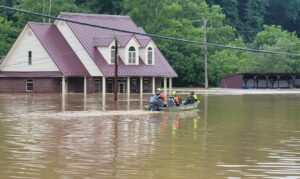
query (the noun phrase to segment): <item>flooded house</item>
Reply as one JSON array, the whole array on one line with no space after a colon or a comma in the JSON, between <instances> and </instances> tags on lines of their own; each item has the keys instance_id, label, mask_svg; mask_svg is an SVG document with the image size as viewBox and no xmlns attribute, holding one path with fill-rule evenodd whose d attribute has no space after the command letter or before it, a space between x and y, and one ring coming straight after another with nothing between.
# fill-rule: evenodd
<instances>
[{"instance_id":1,"label":"flooded house","mask_svg":"<svg viewBox=\"0 0 300 179\"><path fill-rule=\"evenodd\" d=\"M0 92L5 93L23 93L27 92L48 93L66 93L70 92L81 93L94 93L98 92L107 93L112 93L114 89L115 50L115 41L117 41L118 47L118 89L119 93L153 93L157 87L172 88L172 78L178 77L176 73L157 47L152 39L148 36L136 35L95 27L87 26L60 20L57 20L53 23L42 23L28 22L13 45L8 53L3 59L0 64ZM94 14L70 13L60 13L58 17L64 19L117 29L141 33L145 33L144 29L137 26L129 16L102 15Z\"/></svg>"}]
</instances>

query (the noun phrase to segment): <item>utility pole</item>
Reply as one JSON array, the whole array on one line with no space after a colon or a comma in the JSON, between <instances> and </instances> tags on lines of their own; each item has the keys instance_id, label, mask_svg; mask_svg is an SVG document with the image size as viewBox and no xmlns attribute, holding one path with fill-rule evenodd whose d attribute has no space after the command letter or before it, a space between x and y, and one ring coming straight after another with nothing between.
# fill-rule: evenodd
<instances>
[{"instance_id":1,"label":"utility pole","mask_svg":"<svg viewBox=\"0 0 300 179\"><path fill-rule=\"evenodd\" d=\"M118 43L116 37L115 39L115 69L114 84L114 100L117 101L118 91Z\"/></svg>"},{"instance_id":2,"label":"utility pole","mask_svg":"<svg viewBox=\"0 0 300 179\"><path fill-rule=\"evenodd\" d=\"M43 14L45 14L45 0L43 0ZM43 22L44 24L46 20L44 16L43 18Z\"/></svg>"},{"instance_id":3,"label":"utility pole","mask_svg":"<svg viewBox=\"0 0 300 179\"><path fill-rule=\"evenodd\" d=\"M48 15L51 16L51 12L52 4L52 0L49 0L49 11ZM49 22L50 24L51 20L49 17Z\"/></svg>"},{"instance_id":4,"label":"utility pole","mask_svg":"<svg viewBox=\"0 0 300 179\"><path fill-rule=\"evenodd\" d=\"M203 28L204 40L203 38L204 46L204 52L205 68L205 87L207 90L208 86L208 61L207 63L208 59L208 55L207 40L207 32L208 34L207 21L209 21L205 18L203 18Z\"/></svg>"}]
</instances>

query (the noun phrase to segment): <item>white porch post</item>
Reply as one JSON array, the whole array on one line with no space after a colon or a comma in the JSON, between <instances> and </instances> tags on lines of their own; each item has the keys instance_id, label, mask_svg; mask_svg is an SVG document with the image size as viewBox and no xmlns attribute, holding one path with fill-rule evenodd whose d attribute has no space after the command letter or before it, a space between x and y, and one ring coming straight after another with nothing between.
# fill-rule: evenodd
<instances>
[{"instance_id":1,"label":"white porch post","mask_svg":"<svg viewBox=\"0 0 300 179\"><path fill-rule=\"evenodd\" d=\"M62 77L62 82L61 80L62 86L62 95L65 95L66 93L66 88L65 77Z\"/></svg>"},{"instance_id":2,"label":"white porch post","mask_svg":"<svg viewBox=\"0 0 300 179\"><path fill-rule=\"evenodd\" d=\"M65 104L66 98L65 100L66 96L65 93L66 95L66 88L65 77L62 77L61 83L62 85L62 111L65 111L65 106L66 102Z\"/></svg>"},{"instance_id":3,"label":"white porch post","mask_svg":"<svg viewBox=\"0 0 300 179\"><path fill-rule=\"evenodd\" d=\"M130 95L130 77L127 77L127 94Z\"/></svg>"},{"instance_id":4,"label":"white porch post","mask_svg":"<svg viewBox=\"0 0 300 179\"><path fill-rule=\"evenodd\" d=\"M102 90L103 98L105 96L106 92L106 79L103 75L102 80Z\"/></svg>"},{"instance_id":5,"label":"white porch post","mask_svg":"<svg viewBox=\"0 0 300 179\"><path fill-rule=\"evenodd\" d=\"M164 93L167 94L167 79L168 78L164 77Z\"/></svg>"},{"instance_id":6,"label":"white porch post","mask_svg":"<svg viewBox=\"0 0 300 179\"><path fill-rule=\"evenodd\" d=\"M88 94L87 93L87 77L85 75L84 80L84 95Z\"/></svg>"},{"instance_id":7,"label":"white porch post","mask_svg":"<svg viewBox=\"0 0 300 179\"><path fill-rule=\"evenodd\" d=\"M152 94L155 94L155 77L152 77Z\"/></svg>"},{"instance_id":8,"label":"white porch post","mask_svg":"<svg viewBox=\"0 0 300 179\"><path fill-rule=\"evenodd\" d=\"M169 78L169 95L172 95L172 78Z\"/></svg>"},{"instance_id":9,"label":"white porch post","mask_svg":"<svg viewBox=\"0 0 300 179\"><path fill-rule=\"evenodd\" d=\"M143 77L140 77L140 94L143 94Z\"/></svg>"}]
</instances>

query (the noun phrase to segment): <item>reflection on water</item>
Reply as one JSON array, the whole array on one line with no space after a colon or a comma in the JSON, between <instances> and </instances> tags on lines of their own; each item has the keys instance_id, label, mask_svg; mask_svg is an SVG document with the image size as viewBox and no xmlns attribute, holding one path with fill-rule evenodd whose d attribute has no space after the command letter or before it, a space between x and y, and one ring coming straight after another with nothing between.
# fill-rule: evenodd
<instances>
[{"instance_id":1,"label":"reflection on water","mask_svg":"<svg viewBox=\"0 0 300 179\"><path fill-rule=\"evenodd\" d=\"M285 95L279 96L271 95L263 96L255 95L233 96L221 96L207 95L201 96L201 111L163 113L147 112L142 110L149 96L131 95L129 99L128 95L120 96L118 102L113 102L113 95L108 95L104 98L98 94L93 94L85 96L80 94L69 94L62 98L59 94L0 94L0 178L151 178L240 178L300 178L300 139L299 102L300 96L294 95Z\"/></svg>"}]
</instances>

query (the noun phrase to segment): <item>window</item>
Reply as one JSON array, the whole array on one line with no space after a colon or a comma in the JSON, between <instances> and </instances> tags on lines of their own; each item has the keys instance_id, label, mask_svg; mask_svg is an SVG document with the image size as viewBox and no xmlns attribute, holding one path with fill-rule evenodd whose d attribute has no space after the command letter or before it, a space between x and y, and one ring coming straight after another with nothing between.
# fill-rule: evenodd
<instances>
[{"instance_id":1,"label":"window","mask_svg":"<svg viewBox=\"0 0 300 179\"><path fill-rule=\"evenodd\" d=\"M32 51L29 51L28 54L28 65L32 65Z\"/></svg>"},{"instance_id":2,"label":"window","mask_svg":"<svg viewBox=\"0 0 300 179\"><path fill-rule=\"evenodd\" d=\"M111 64L114 64L115 62L115 58L116 60L115 55L115 49L116 51L115 46L112 46L111 49Z\"/></svg>"},{"instance_id":3,"label":"window","mask_svg":"<svg viewBox=\"0 0 300 179\"><path fill-rule=\"evenodd\" d=\"M153 64L153 51L151 47L149 47L148 50L148 64Z\"/></svg>"},{"instance_id":4,"label":"window","mask_svg":"<svg viewBox=\"0 0 300 179\"><path fill-rule=\"evenodd\" d=\"M33 90L33 80L27 80L26 85L26 91L28 92L32 92Z\"/></svg>"},{"instance_id":5,"label":"window","mask_svg":"<svg viewBox=\"0 0 300 179\"><path fill-rule=\"evenodd\" d=\"M135 64L136 62L136 52L134 47L130 47L129 50L129 56L128 63L131 64Z\"/></svg>"}]
</instances>

